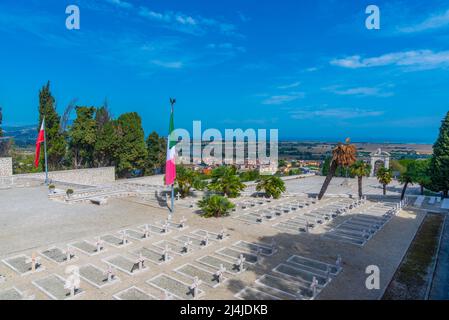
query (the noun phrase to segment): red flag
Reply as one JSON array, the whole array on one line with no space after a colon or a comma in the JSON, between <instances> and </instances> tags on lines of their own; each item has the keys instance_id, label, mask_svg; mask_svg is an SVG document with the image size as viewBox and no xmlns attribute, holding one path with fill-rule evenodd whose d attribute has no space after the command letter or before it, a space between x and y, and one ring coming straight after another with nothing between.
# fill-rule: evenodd
<instances>
[{"instance_id":1,"label":"red flag","mask_svg":"<svg viewBox=\"0 0 449 320\"><path fill-rule=\"evenodd\" d=\"M41 143L45 141L45 127L44 122L45 124L45 119L43 119L40 131L39 132L36 142L36 148L34 164L36 168L39 166L40 151Z\"/></svg>"}]
</instances>

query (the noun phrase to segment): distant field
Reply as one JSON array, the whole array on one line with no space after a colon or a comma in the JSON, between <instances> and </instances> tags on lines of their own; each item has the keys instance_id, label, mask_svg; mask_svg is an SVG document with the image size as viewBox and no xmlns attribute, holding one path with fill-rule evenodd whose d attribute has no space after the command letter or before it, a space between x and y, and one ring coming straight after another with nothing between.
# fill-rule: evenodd
<instances>
[{"instance_id":1,"label":"distant field","mask_svg":"<svg viewBox=\"0 0 449 320\"><path fill-rule=\"evenodd\" d=\"M296 141L279 142L279 154L280 158L291 158L307 160L322 160L330 155L335 143L316 142ZM374 152L380 148L384 151L391 153L393 159L398 159L408 157L429 157L432 153L432 144L417 144L383 143L355 143L360 157L368 157L370 153Z\"/></svg>"}]
</instances>

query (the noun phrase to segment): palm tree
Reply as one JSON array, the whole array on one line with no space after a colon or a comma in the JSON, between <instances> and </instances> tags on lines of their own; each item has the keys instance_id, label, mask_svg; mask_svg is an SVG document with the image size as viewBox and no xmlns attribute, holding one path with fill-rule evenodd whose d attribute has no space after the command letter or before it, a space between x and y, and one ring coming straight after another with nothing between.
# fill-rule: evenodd
<instances>
[{"instance_id":1,"label":"palm tree","mask_svg":"<svg viewBox=\"0 0 449 320\"><path fill-rule=\"evenodd\" d=\"M362 180L364 176L369 176L371 167L369 164L361 160L359 160L352 164L350 168L350 171L352 175L357 176L358 182L358 195L360 200L363 196L363 191L362 189L363 185Z\"/></svg>"},{"instance_id":2,"label":"palm tree","mask_svg":"<svg viewBox=\"0 0 449 320\"><path fill-rule=\"evenodd\" d=\"M177 187L177 190L180 194L181 198L185 198L189 195L192 188L194 188L198 190L202 190L205 186L205 182L201 179L198 173L191 169L180 166L176 167L177 174L175 182Z\"/></svg>"},{"instance_id":3,"label":"palm tree","mask_svg":"<svg viewBox=\"0 0 449 320\"><path fill-rule=\"evenodd\" d=\"M276 199L280 198L282 193L286 191L285 185L284 181L280 178L276 176L266 176L261 178L258 182L256 186L256 191L259 191L264 190L266 196L268 197L272 197Z\"/></svg>"},{"instance_id":4,"label":"palm tree","mask_svg":"<svg viewBox=\"0 0 449 320\"><path fill-rule=\"evenodd\" d=\"M213 196L206 197L199 201L198 205L202 210L205 214L203 216L207 218L215 216L216 217L225 216L229 215L229 211L236 206L226 198L222 196L216 195L211 195Z\"/></svg>"},{"instance_id":5,"label":"palm tree","mask_svg":"<svg viewBox=\"0 0 449 320\"><path fill-rule=\"evenodd\" d=\"M388 168L382 167L380 168L379 168L376 175L378 180L381 185L382 183L383 191L383 195L386 195L386 188L389 183L391 183L391 182L393 178L393 172L391 168Z\"/></svg>"},{"instance_id":6,"label":"palm tree","mask_svg":"<svg viewBox=\"0 0 449 320\"><path fill-rule=\"evenodd\" d=\"M245 189L246 185L241 182L240 178L237 174L236 168L232 166L222 166L217 168L212 171L212 182L208 185L208 189L215 192L221 193L230 198L235 198L239 196L241 191Z\"/></svg>"},{"instance_id":7,"label":"palm tree","mask_svg":"<svg viewBox=\"0 0 449 320\"><path fill-rule=\"evenodd\" d=\"M412 161L408 163L407 164L406 168L404 173L403 171L399 177L399 182L403 183L404 187L402 188L401 199L402 200L404 200L405 194L406 191L409 184L413 185L416 182L420 183L418 182L420 181L419 176L419 169L418 165L416 161Z\"/></svg>"},{"instance_id":8,"label":"palm tree","mask_svg":"<svg viewBox=\"0 0 449 320\"><path fill-rule=\"evenodd\" d=\"M412 185L413 185L414 181L414 177L412 172L408 170L402 174L401 175L399 178L399 181L404 184L401 195L401 200L403 200L405 196L406 190L409 184Z\"/></svg>"},{"instance_id":9,"label":"palm tree","mask_svg":"<svg viewBox=\"0 0 449 320\"><path fill-rule=\"evenodd\" d=\"M347 167L352 165L356 160L356 147L352 144L350 144L350 140L351 139L347 138L344 144L340 142L338 144L332 151L332 157L330 165L329 171L323 184L319 194L318 199L321 200L325 193L336 171L339 166Z\"/></svg>"}]
</instances>

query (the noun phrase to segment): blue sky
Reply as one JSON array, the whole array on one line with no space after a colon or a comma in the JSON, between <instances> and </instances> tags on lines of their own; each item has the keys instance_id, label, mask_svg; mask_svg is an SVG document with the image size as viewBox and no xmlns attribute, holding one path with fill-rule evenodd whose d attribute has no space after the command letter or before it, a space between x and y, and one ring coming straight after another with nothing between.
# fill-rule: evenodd
<instances>
[{"instance_id":1,"label":"blue sky","mask_svg":"<svg viewBox=\"0 0 449 320\"><path fill-rule=\"evenodd\" d=\"M4 109L4 122L11 125L35 124L37 120L38 90L49 79L60 114L72 99L76 98L79 105L100 105L106 97L115 117L124 112L137 111L142 117L146 134L153 130L165 135L168 126L169 96L177 97L175 121L176 127L191 128L193 120L201 120L204 128L278 128L281 138L341 140L348 136L357 141L377 140L388 141L432 142L437 135L440 121L449 109L449 3L445 1L375 1L331 0L309 1L287 0L274 1L252 0L201 1L197 0L70 0L2 0L0 4L0 104ZM67 30L65 26L65 9L68 4L77 4L81 12L81 30ZM381 30L367 30L365 26L365 7L375 3L381 10Z\"/></svg>"}]
</instances>

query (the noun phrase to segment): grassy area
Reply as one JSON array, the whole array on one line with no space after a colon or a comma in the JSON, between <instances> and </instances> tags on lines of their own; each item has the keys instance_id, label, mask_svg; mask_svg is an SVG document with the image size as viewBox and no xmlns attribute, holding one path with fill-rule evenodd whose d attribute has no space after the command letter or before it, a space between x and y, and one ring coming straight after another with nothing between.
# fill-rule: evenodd
<instances>
[{"instance_id":1,"label":"grassy area","mask_svg":"<svg viewBox=\"0 0 449 320\"><path fill-rule=\"evenodd\" d=\"M431 269L434 261L444 216L435 214L428 214L425 218L413 241L412 242L405 257L393 278L383 297L384 300L395 300L399 299L406 300L415 300L424 299L428 283L431 281L430 276Z\"/></svg>"}]
</instances>

